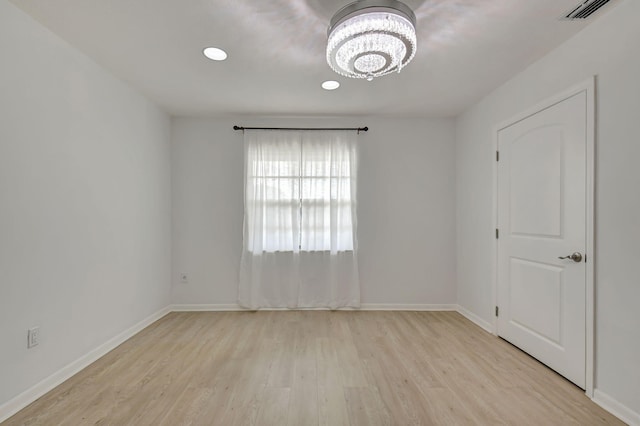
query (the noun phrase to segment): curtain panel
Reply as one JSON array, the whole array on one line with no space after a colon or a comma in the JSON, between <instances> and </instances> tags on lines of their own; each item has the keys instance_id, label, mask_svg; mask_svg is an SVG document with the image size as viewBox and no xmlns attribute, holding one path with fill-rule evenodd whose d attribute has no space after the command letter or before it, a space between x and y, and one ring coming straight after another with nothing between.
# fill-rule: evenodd
<instances>
[{"instance_id":1,"label":"curtain panel","mask_svg":"<svg viewBox=\"0 0 640 426\"><path fill-rule=\"evenodd\" d=\"M244 130L245 161L245 203L243 241L238 299L240 305L249 309L270 308L319 308L358 307L360 303L360 289L358 276L356 231L357 227L356 203L357 199L357 134L352 131L304 131Z\"/></svg>"}]
</instances>

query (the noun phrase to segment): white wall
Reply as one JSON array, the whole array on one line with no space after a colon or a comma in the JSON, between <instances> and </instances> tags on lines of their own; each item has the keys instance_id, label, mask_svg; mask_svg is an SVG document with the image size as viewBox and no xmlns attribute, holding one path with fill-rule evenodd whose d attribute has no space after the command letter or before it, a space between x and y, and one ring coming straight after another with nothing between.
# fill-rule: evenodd
<instances>
[{"instance_id":1,"label":"white wall","mask_svg":"<svg viewBox=\"0 0 640 426\"><path fill-rule=\"evenodd\" d=\"M168 304L170 295L170 121L168 116L5 0L0 1L0 406L47 377ZM33 349L26 349L27 328L41 326L41 344Z\"/></svg>"},{"instance_id":2,"label":"white wall","mask_svg":"<svg viewBox=\"0 0 640 426\"><path fill-rule=\"evenodd\" d=\"M174 118L172 122L173 226L173 302L180 304L236 304L238 272L242 243L243 200L243 133L231 130L234 124L249 126L369 126L370 132L360 134L359 207L359 263L363 303L406 304L455 304L455 200L454 137L453 120L356 118L348 119L275 119L243 117L219 119ZM189 283L179 283L180 272L187 272Z\"/></svg>"},{"instance_id":3,"label":"white wall","mask_svg":"<svg viewBox=\"0 0 640 426\"><path fill-rule=\"evenodd\" d=\"M459 117L456 124L457 144L457 254L466 261L457 263L458 303L488 322L492 320L492 301L493 223L492 219L494 142L493 129L495 125L555 94L593 75L597 75L596 206L596 388L636 413L640 413L640 311L637 306L640 299L640 276L637 265L640 254L640 138L640 26L637 22L640 12L640 1L626 0L567 42L531 66L488 96Z\"/></svg>"}]
</instances>

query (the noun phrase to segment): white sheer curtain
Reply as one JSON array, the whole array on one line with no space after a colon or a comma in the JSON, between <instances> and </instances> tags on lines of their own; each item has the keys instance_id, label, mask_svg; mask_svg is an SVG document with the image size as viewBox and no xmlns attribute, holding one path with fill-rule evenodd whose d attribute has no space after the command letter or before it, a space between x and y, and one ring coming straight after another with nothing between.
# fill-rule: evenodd
<instances>
[{"instance_id":1,"label":"white sheer curtain","mask_svg":"<svg viewBox=\"0 0 640 426\"><path fill-rule=\"evenodd\" d=\"M334 309L340 307L358 307L360 303L360 291L358 275L356 229L356 186L357 168L356 133L352 131L299 131L245 130L245 204L243 253L240 267L239 304L244 307L255 309L266 307L295 308L322 307Z\"/></svg>"}]
</instances>

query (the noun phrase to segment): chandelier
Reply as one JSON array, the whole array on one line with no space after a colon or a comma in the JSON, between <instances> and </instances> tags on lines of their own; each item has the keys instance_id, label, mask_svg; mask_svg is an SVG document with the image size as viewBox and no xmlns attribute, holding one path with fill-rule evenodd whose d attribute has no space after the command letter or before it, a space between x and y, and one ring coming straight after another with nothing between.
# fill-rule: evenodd
<instances>
[{"instance_id":1,"label":"chandelier","mask_svg":"<svg viewBox=\"0 0 640 426\"><path fill-rule=\"evenodd\" d=\"M349 4L337 12L332 18L328 29L327 62L336 73L353 78L365 78L370 81L374 78L394 72L399 72L414 58L416 51L416 17L412 10L402 2L394 0L360 0Z\"/></svg>"}]
</instances>

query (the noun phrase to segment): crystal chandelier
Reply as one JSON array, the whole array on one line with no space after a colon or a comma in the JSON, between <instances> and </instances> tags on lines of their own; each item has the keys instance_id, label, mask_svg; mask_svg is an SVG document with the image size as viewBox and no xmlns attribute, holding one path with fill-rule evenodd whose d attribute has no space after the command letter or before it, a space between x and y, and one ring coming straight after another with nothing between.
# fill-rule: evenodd
<instances>
[{"instance_id":1,"label":"crystal chandelier","mask_svg":"<svg viewBox=\"0 0 640 426\"><path fill-rule=\"evenodd\" d=\"M336 13L331 20L328 30L327 61L334 71L344 76L354 78L365 78L370 81L374 78L394 72L399 72L414 58L416 51L416 17L412 10L402 2L394 0L360 0L347 5Z\"/></svg>"}]
</instances>

